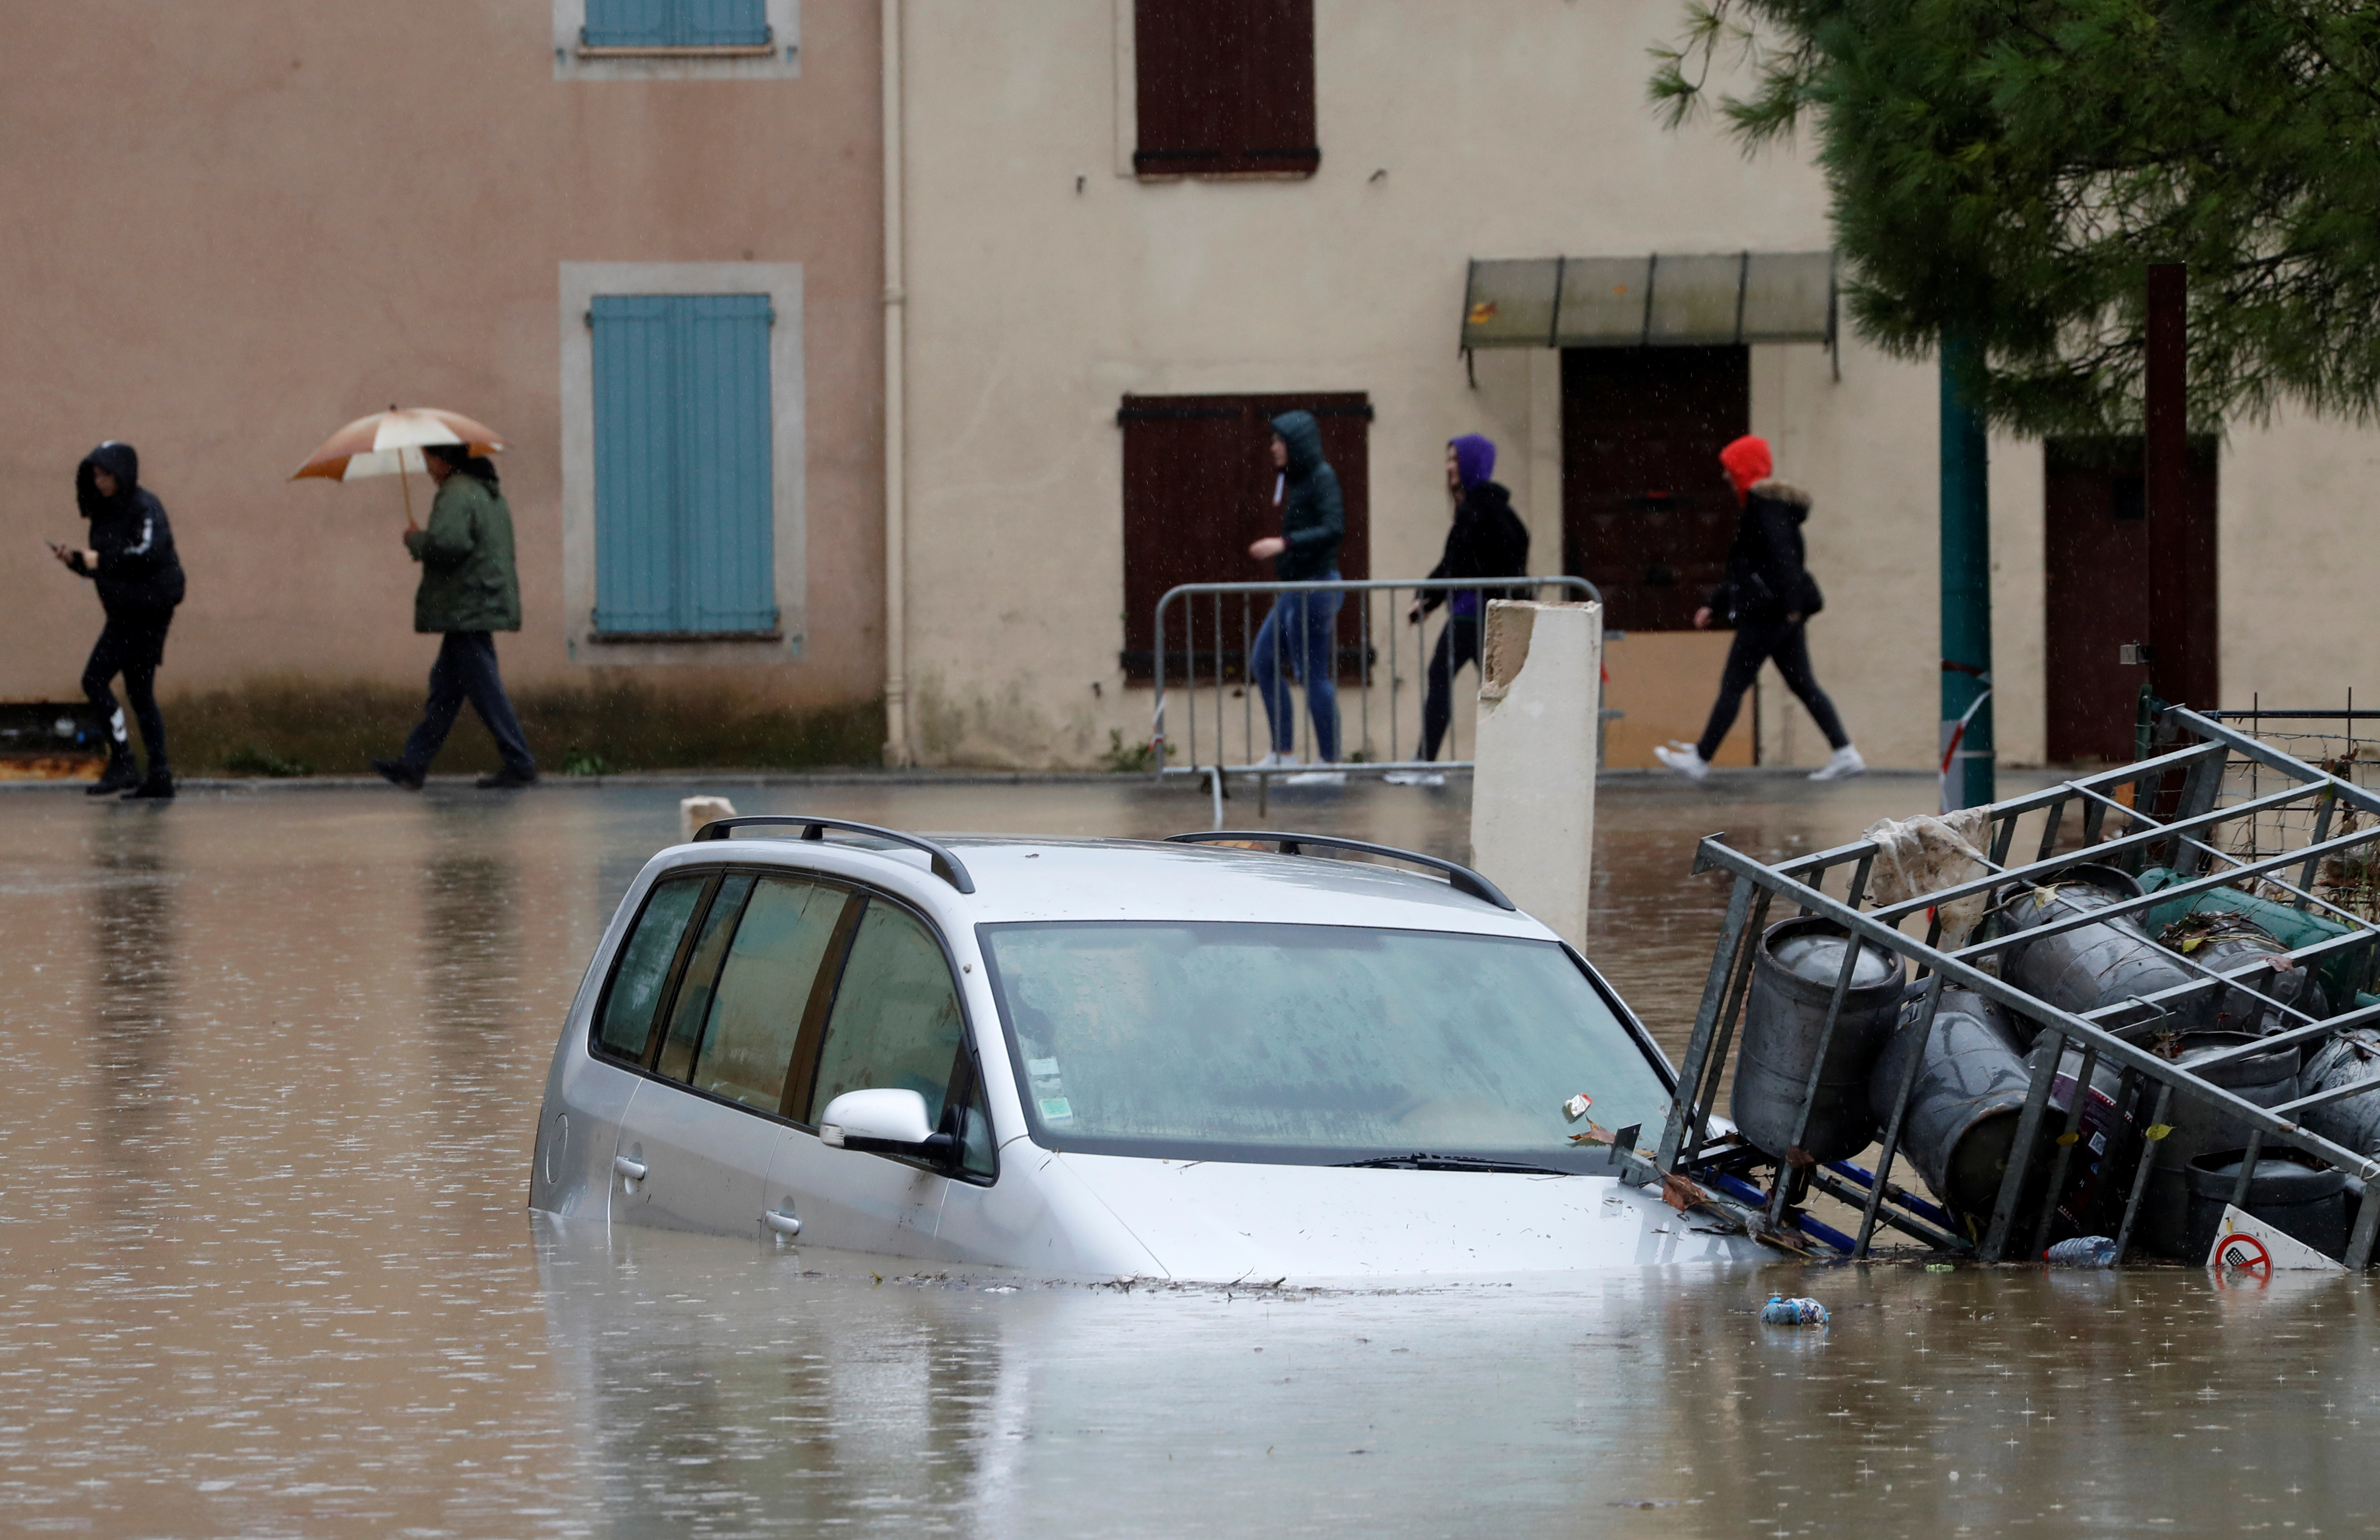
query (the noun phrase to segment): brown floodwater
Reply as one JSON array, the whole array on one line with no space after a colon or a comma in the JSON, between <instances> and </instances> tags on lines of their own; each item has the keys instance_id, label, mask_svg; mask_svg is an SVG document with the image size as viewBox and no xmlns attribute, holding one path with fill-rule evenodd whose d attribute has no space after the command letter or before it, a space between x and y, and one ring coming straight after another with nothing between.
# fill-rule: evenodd
<instances>
[{"instance_id":1,"label":"brown floodwater","mask_svg":"<svg viewBox=\"0 0 2380 1540\"><path fill-rule=\"evenodd\" d=\"M674 837L679 787L613 785L503 794L274 789L121 806L51 790L0 793L0 1047L9 1066L0 1188L0 1522L18 1532L115 1535L1176 1534L1609 1535L2375 1533L2380 1480L2365 1452L2380 1430L2380 1306L2365 1279L2299 1276L2240 1290L2184 1267L2087 1275L1914 1265L1648 1272L1353 1293L1066 1287L992 1275L924 1278L880 1260L674 1234L558 1232L522 1207L538 1098L557 1025L612 906L648 855ZM1931 781L1877 776L1840 787L1753 775L1699 788L1618 777L1601 791L1592 953L1673 1048L1698 991L1723 891L1685 874L1694 837L1718 830L1765 855L1841 843L1876 818L1926 809ZM1207 825L1203 794L1124 780L1084 784L735 786L742 811L816 810L924 830L1142 835ZM1467 808L1463 787L1277 793L1269 822L1464 855ZM1835 1314L1825 1333L1762 1328L1755 1310L1774 1291L1816 1294Z\"/></svg>"}]
</instances>

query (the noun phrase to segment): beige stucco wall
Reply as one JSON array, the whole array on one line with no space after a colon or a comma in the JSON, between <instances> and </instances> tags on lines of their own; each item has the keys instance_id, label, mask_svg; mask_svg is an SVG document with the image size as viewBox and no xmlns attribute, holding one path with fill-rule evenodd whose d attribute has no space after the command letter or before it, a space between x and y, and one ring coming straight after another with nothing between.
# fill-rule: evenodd
<instances>
[{"instance_id":1,"label":"beige stucco wall","mask_svg":"<svg viewBox=\"0 0 2380 1540\"><path fill-rule=\"evenodd\" d=\"M12 301L0 311L0 470L15 557L0 565L0 697L69 697L99 615L90 591L41 557L34 537L72 538L74 465L101 438L129 440L171 513L191 585L162 678L167 690L234 685L259 675L418 681L436 645L410 632L413 567L396 543L404 518L394 481L288 483L303 455L340 423L395 401L446 406L485 418L509 436L504 482L516 518L527 624L502 654L516 682L587 677L565 661L560 503L559 273L563 262L755 262L800 264L807 382L807 650L801 661L680 673L741 683L790 704L869 699L881 686L880 133L877 6L857 0L804 7L797 77L750 80L557 80L548 6L527 0L413 0L400 6L259 0L214 6L89 0L18 9L0 67L1 281Z\"/></svg>"},{"instance_id":2,"label":"beige stucco wall","mask_svg":"<svg viewBox=\"0 0 2380 1540\"><path fill-rule=\"evenodd\" d=\"M1321 0L1316 8L1321 172L1308 181L1140 182L1117 171L1130 139L1129 3L1070 0L995 13L955 0L917 0L910 11L911 633L917 741L927 758L1080 762L1106 746L1108 730L1146 736L1149 697L1118 673L1122 598L1118 398L1126 393L1361 389L1375 404L1369 462L1374 575L1419 575L1435 562L1447 517L1439 467L1447 437L1475 430L1500 442L1500 469L1534 528L1533 566L1560 564L1559 384L1552 353L1481 354L1473 389L1454 344L1470 257L1815 248L1828 243L1822 187L1787 154L1747 159L1710 132L1665 133L1643 107L1644 48L1678 17L1666 0L1586 6L1537 0ZM1777 439L1781 467L1820 496L1810 541L1832 606L1815 634L1821 669L1873 759L1923 764L1934 741L1934 375L1851 346L1839 382L1817 346L1755 348L1753 422Z\"/></svg>"},{"instance_id":3,"label":"beige stucco wall","mask_svg":"<svg viewBox=\"0 0 2380 1540\"><path fill-rule=\"evenodd\" d=\"M1551 352L1481 354L1474 390L1454 346L1467 258L1821 248L1831 241L1820 178L1790 147L1747 158L1712 127L1666 132L1645 106L1645 47L1678 27L1673 0L1317 0L1319 174L1308 181L1140 182L1123 173L1132 140L1130 0L1048 0L1030 8L912 0L910 14L910 430L915 448L909 576L915 739L928 759L1082 763L1106 746L1109 730L1145 739L1150 697L1116 672L1122 605L1118 397L1126 393L1361 389L1375 404L1370 468L1374 576L1419 575L1434 562L1447 516L1438 467L1447 436L1475 430L1499 440L1500 472L1533 526L1537 569L1560 562L1560 389ZM1848 341L1839 381L1820 348L1771 346L1753 350L1753 426L1775 439L1780 473L1814 491L1810 559L1830 599L1811 637L1817 667L1871 763L1931 768L1937 747L1937 393L1935 370ZM2374 576L2356 526L2379 441L2360 430L2286 420L2232 430L2223 468L2222 592L2226 694L2338 697L2380 627L2357 600ZM1992 443L1998 738L2005 763L2038 763L2044 755L2041 448L1999 435ZM1815 763L1824 745L1771 671L1764 682L1764 758ZM1672 719L1688 736L1708 703L1705 686L1681 694Z\"/></svg>"}]
</instances>

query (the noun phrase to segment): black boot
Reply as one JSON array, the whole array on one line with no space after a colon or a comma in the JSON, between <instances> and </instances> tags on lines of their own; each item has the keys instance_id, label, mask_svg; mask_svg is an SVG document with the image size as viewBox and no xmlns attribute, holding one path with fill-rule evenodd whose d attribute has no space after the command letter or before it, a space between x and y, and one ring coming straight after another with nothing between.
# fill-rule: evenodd
<instances>
[{"instance_id":1,"label":"black boot","mask_svg":"<svg viewBox=\"0 0 2380 1540\"><path fill-rule=\"evenodd\" d=\"M112 746L109 758L99 779L87 788L86 795L96 796L111 794L137 785L141 780L128 748L121 745Z\"/></svg>"},{"instance_id":2,"label":"black boot","mask_svg":"<svg viewBox=\"0 0 2380 1540\"><path fill-rule=\"evenodd\" d=\"M149 799L159 800L172 800L176 794L173 777L169 765L152 765L146 776L132 789L123 793L123 800Z\"/></svg>"}]
</instances>

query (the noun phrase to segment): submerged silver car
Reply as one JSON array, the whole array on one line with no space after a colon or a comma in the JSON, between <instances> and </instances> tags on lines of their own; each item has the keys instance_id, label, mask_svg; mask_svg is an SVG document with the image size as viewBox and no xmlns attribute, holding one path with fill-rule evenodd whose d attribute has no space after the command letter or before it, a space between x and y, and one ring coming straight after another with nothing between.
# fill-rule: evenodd
<instances>
[{"instance_id":1,"label":"submerged silver car","mask_svg":"<svg viewBox=\"0 0 2380 1540\"><path fill-rule=\"evenodd\" d=\"M563 1220L684 1228L1068 1278L1369 1279L1561 1270L1747 1256L1749 1242L1703 1231L1611 1173L1608 1147L1577 1138L1591 1126L1659 1128L1672 1076L1642 1026L1583 958L1475 873L1435 858L1316 836L1188 834L1168 843L917 836L820 817L725 819L654 857L625 894L569 1013L552 1063L536 1144L530 1205Z\"/></svg>"}]
</instances>

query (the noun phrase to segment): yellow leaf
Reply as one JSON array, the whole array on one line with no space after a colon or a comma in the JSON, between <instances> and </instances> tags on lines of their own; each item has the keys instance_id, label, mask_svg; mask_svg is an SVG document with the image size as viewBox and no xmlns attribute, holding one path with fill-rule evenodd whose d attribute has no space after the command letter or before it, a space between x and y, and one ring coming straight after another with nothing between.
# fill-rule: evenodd
<instances>
[{"instance_id":1,"label":"yellow leaf","mask_svg":"<svg viewBox=\"0 0 2380 1540\"><path fill-rule=\"evenodd\" d=\"M2058 1146L2071 1146L2079 1141L2079 1133L2070 1132L2059 1135L2056 1142Z\"/></svg>"},{"instance_id":2,"label":"yellow leaf","mask_svg":"<svg viewBox=\"0 0 2380 1540\"><path fill-rule=\"evenodd\" d=\"M2180 949L2184 955L2188 955L2202 946L2207 938L2204 936L2197 936L2187 939L2181 942Z\"/></svg>"},{"instance_id":3,"label":"yellow leaf","mask_svg":"<svg viewBox=\"0 0 2380 1540\"><path fill-rule=\"evenodd\" d=\"M2162 1141L2174 1131L2171 1125L2160 1123L2150 1125L2144 1132L2145 1140L2153 1143Z\"/></svg>"}]
</instances>

